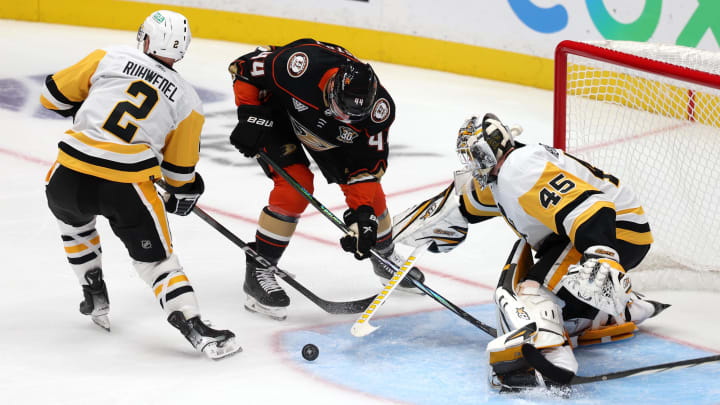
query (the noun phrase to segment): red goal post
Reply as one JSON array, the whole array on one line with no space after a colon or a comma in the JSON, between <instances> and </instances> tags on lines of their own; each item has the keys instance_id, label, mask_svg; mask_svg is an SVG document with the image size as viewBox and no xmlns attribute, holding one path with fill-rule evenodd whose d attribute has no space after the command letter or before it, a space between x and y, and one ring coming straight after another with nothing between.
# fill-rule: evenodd
<instances>
[{"instance_id":1,"label":"red goal post","mask_svg":"<svg viewBox=\"0 0 720 405\"><path fill-rule=\"evenodd\" d=\"M720 53L678 46L621 41L600 41L586 42L564 41L557 46L555 54L554 119L554 146L586 160L601 169L616 175L637 193L648 217L655 241L649 255L632 275L645 288L720 289Z\"/></svg>"}]
</instances>

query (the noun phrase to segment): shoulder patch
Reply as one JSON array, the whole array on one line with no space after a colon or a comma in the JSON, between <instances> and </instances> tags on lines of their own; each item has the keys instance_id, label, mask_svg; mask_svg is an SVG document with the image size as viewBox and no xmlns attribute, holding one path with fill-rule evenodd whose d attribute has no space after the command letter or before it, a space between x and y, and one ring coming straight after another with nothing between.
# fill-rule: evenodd
<instances>
[{"instance_id":1,"label":"shoulder patch","mask_svg":"<svg viewBox=\"0 0 720 405\"><path fill-rule=\"evenodd\" d=\"M560 157L559 156L559 153L557 149L554 148L544 144L540 143L545 149L545 150L556 158Z\"/></svg>"},{"instance_id":2,"label":"shoulder patch","mask_svg":"<svg viewBox=\"0 0 720 405\"><path fill-rule=\"evenodd\" d=\"M380 98L380 99L376 101L373 107L371 115L371 120L376 123L381 123L385 121L390 115L390 106L388 101L384 98Z\"/></svg>"},{"instance_id":3,"label":"shoulder patch","mask_svg":"<svg viewBox=\"0 0 720 405\"><path fill-rule=\"evenodd\" d=\"M287 65L288 74L293 78L297 78L303 75L307 69L309 63L309 59L307 55L303 52L295 52L289 57Z\"/></svg>"},{"instance_id":4,"label":"shoulder patch","mask_svg":"<svg viewBox=\"0 0 720 405\"><path fill-rule=\"evenodd\" d=\"M339 134L336 138L337 140L347 144L352 144L355 139L359 136L357 132L348 127L344 126L339 126Z\"/></svg>"}]
</instances>

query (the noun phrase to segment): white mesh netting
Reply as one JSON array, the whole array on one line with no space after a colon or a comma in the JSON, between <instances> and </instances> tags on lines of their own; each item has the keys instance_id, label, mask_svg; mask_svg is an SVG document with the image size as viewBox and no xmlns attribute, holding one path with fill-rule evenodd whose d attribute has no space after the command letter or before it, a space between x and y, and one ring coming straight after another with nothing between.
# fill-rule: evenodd
<instances>
[{"instance_id":1,"label":"white mesh netting","mask_svg":"<svg viewBox=\"0 0 720 405\"><path fill-rule=\"evenodd\" d=\"M720 290L720 90L668 77L662 74L650 73L569 53L567 67L566 124L566 150L571 153L616 176L638 194L649 220L655 241L646 260L631 273L634 284L643 289L668 288ZM620 41L595 41L588 44L627 54L720 75L720 54L685 47Z\"/></svg>"}]
</instances>

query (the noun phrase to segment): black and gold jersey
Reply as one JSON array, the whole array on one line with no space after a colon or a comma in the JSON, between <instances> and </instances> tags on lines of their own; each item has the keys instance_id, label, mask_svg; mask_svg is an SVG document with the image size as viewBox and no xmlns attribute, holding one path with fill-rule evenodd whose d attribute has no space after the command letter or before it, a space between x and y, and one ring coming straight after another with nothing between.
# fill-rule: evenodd
<instances>
[{"instance_id":1,"label":"black and gold jersey","mask_svg":"<svg viewBox=\"0 0 720 405\"><path fill-rule=\"evenodd\" d=\"M204 121L201 101L194 88L175 71L132 47L116 46L96 50L79 62L48 77L40 98L42 105L61 114L74 116L74 126L66 132L59 144L58 163L79 172L118 182L135 183L163 177L171 187L180 187L195 180L195 166L199 159L200 134Z\"/></svg>"},{"instance_id":2,"label":"black and gold jersey","mask_svg":"<svg viewBox=\"0 0 720 405\"><path fill-rule=\"evenodd\" d=\"M473 187L467 187L462 197L462 204L467 213L479 219L490 216L502 215L516 232L527 240L532 247L537 249L543 240L552 234L567 236L580 253L591 244L614 246L616 238L635 245L649 245L653 240L644 210L632 190L615 177L563 151L540 144L520 147L512 151L502 165L495 181L481 191L476 182ZM607 226L607 217L614 218L614 222Z\"/></svg>"}]
</instances>

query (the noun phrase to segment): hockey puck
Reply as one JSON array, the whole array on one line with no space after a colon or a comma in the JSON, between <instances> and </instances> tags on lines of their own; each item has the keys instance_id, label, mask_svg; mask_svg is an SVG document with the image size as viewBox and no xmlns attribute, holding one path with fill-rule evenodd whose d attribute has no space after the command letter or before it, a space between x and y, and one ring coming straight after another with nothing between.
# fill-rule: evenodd
<instances>
[{"instance_id":1,"label":"hockey puck","mask_svg":"<svg viewBox=\"0 0 720 405\"><path fill-rule=\"evenodd\" d=\"M306 344L302 349L302 357L307 360L311 361L315 360L318 356L319 355L319 351L318 347L313 344Z\"/></svg>"}]
</instances>

